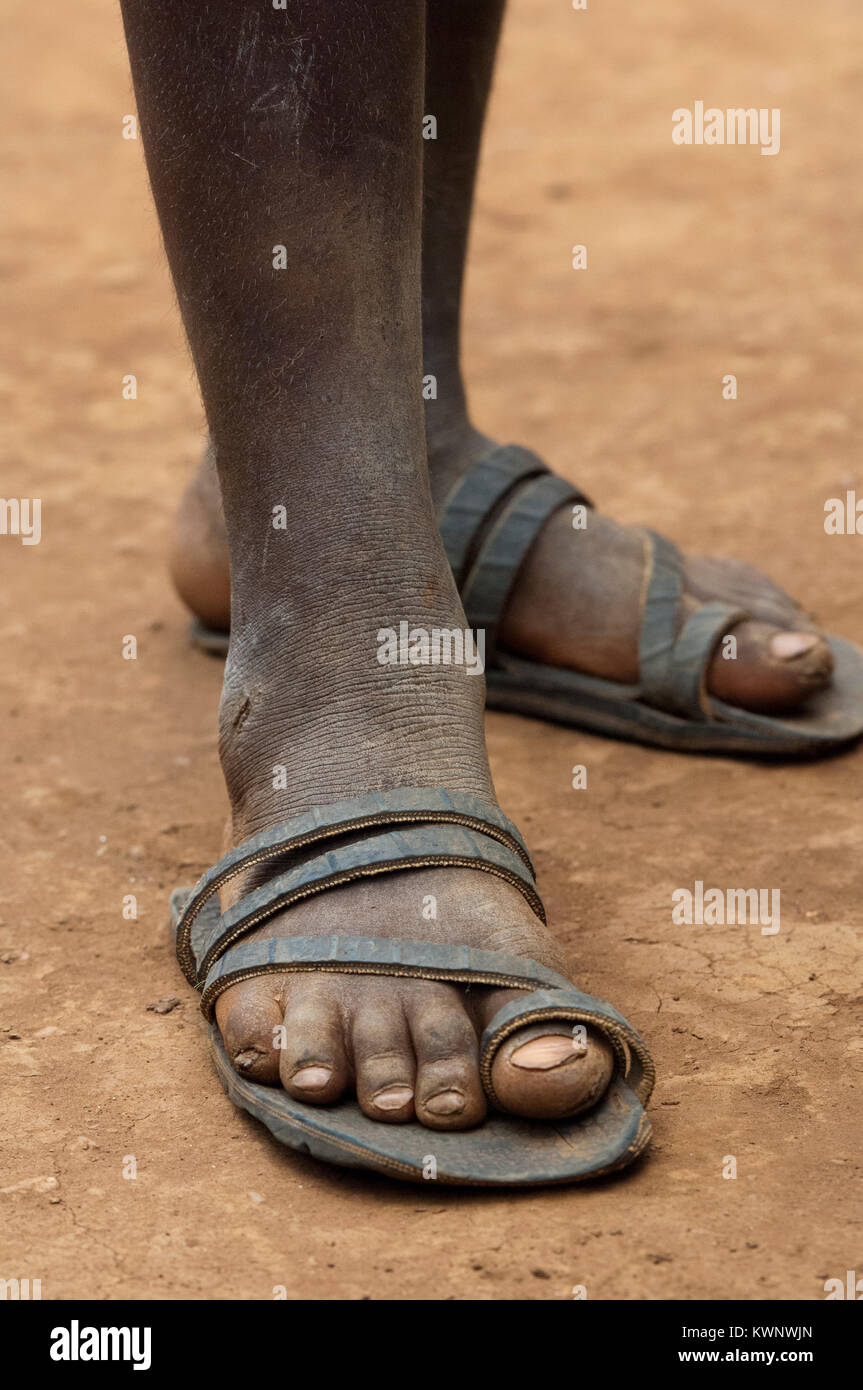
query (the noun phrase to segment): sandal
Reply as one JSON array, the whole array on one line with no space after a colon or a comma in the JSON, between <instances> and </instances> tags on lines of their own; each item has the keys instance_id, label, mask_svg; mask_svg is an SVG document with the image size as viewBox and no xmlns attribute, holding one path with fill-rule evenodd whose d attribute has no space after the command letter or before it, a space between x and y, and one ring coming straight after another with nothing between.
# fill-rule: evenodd
<instances>
[{"instance_id":1,"label":"sandal","mask_svg":"<svg viewBox=\"0 0 863 1390\"><path fill-rule=\"evenodd\" d=\"M757 755L816 755L830 752L863 734L863 651L840 638L826 636L836 662L832 682L797 711L777 716L749 712L707 694L705 673L716 646L734 625L751 615L723 601L705 602L688 617L678 633L678 611L684 588L683 558L674 543L646 530L647 569L643 588L638 684L628 685L517 657L498 646L498 631L510 592L529 550L547 519L563 504L593 506L578 489L552 474L537 456L517 445L499 447L462 476L444 503L437 520L470 626L485 631L487 706L546 719L595 732L671 749Z\"/></svg>"},{"instance_id":2,"label":"sandal","mask_svg":"<svg viewBox=\"0 0 863 1390\"><path fill-rule=\"evenodd\" d=\"M644 1041L611 1005L584 993L563 976L529 959L461 946L409 940L328 936L242 941L247 931L298 901L362 877L420 867L470 866L505 879L519 890L542 921L546 920L529 855L517 829L500 811L474 796L437 789L399 788L317 808L245 841L205 874L193 889L175 889L171 901L178 959L187 979L201 991L217 1073L232 1101L262 1121L278 1140L294 1149L342 1166L367 1168L404 1180L490 1186L564 1183L609 1173L630 1164L650 1141L650 1126L644 1108L654 1084L654 1066ZM353 1100L319 1108L293 1099L286 1091L248 1081L233 1069L214 1020L214 1000L233 983L270 972L285 973L305 970L404 976L519 989L524 996L499 1009L480 1040L480 1073L488 1100L499 1109L474 1131L434 1132L416 1122L389 1126L369 1119ZM492 1083L492 1065L499 1045L517 1029L550 1018L599 1029L614 1050L615 1070L607 1090L593 1108L568 1120L534 1121L502 1113ZM271 861L278 874L220 914L217 890L245 868Z\"/></svg>"}]
</instances>

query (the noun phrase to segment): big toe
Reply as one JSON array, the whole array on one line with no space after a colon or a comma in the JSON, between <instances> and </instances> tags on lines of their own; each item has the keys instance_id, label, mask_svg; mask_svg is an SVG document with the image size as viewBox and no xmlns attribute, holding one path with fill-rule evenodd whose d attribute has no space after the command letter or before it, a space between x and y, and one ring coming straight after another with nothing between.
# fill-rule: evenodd
<instances>
[{"instance_id":1,"label":"big toe","mask_svg":"<svg viewBox=\"0 0 863 1390\"><path fill-rule=\"evenodd\" d=\"M728 635L734 641L721 640L708 667L707 686L709 693L727 703L754 711L781 711L795 708L813 694L824 689L831 680L834 664L832 651L823 637L817 632L784 629L765 622L752 620L738 624Z\"/></svg>"},{"instance_id":2,"label":"big toe","mask_svg":"<svg viewBox=\"0 0 863 1390\"><path fill-rule=\"evenodd\" d=\"M608 1042L595 1029L569 1028L559 1023L550 1022L526 1026L508 1037L499 1048L492 1064L491 1079L499 1106L509 1112L533 1119L557 1119L574 1115L595 1105L607 1089L614 1070L614 1053Z\"/></svg>"}]
</instances>

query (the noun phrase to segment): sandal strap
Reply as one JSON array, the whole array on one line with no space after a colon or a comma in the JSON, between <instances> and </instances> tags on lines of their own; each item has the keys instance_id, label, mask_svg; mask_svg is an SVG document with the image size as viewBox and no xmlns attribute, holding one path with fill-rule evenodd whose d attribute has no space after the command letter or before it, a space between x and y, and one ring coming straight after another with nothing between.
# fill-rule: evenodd
<instances>
[{"instance_id":1,"label":"sandal strap","mask_svg":"<svg viewBox=\"0 0 863 1390\"><path fill-rule=\"evenodd\" d=\"M668 674L668 704L675 710L692 718L709 719L713 717L706 685L707 669L717 645L733 626L749 616L747 612L722 601L716 600L703 604L688 617L671 653Z\"/></svg>"},{"instance_id":2,"label":"sandal strap","mask_svg":"<svg viewBox=\"0 0 863 1390\"><path fill-rule=\"evenodd\" d=\"M211 925L204 919L192 935L191 947L198 965L196 973L198 985L204 980L216 960L248 932L270 917L313 895L365 877L424 867L456 867L477 868L503 879L520 891L534 912L544 923L545 913L531 873L514 850L487 835L458 825L423 825L364 837L331 849L271 879L237 901Z\"/></svg>"},{"instance_id":3,"label":"sandal strap","mask_svg":"<svg viewBox=\"0 0 863 1390\"><path fill-rule=\"evenodd\" d=\"M533 1023L557 1020L573 1025L582 1024L596 1028L604 1035L614 1051L618 1073L626 1079L642 1103L646 1103L655 1083L655 1066L647 1045L630 1023L611 1004L580 991L567 980L562 987L542 988L505 1005L496 1013L484 1031L480 1043L480 1075L488 1098L500 1109L505 1109L495 1092L492 1077L492 1066L499 1047L512 1033Z\"/></svg>"},{"instance_id":4,"label":"sandal strap","mask_svg":"<svg viewBox=\"0 0 863 1390\"><path fill-rule=\"evenodd\" d=\"M476 829L508 846L521 857L529 872L534 872L530 856L518 829L498 808L471 794L436 788L398 788L383 792L376 792L319 807L253 836L230 851L201 877L187 900L177 923L176 943L179 963L190 983L195 981L196 969L191 940L194 923L209 900L223 886L243 870L336 837L361 830L402 824L451 823Z\"/></svg>"},{"instance_id":5,"label":"sandal strap","mask_svg":"<svg viewBox=\"0 0 863 1390\"><path fill-rule=\"evenodd\" d=\"M645 1041L613 1006L578 989L562 975L530 959L458 945L396 939L331 936L327 937L277 938L242 943L227 951L209 970L203 990L201 1011L212 1020L216 998L233 983L269 973L331 972L435 979L455 983L515 988L526 992L497 1011L485 1030L480 1043L480 1073L489 1098L502 1109L494 1091L491 1072L497 1050L510 1034L531 1023L556 1019L571 1025L584 1024L600 1030L613 1047L618 1073L628 1080L641 1102L647 1101L655 1080L655 1068Z\"/></svg>"},{"instance_id":6,"label":"sandal strap","mask_svg":"<svg viewBox=\"0 0 863 1390\"><path fill-rule=\"evenodd\" d=\"M461 595L469 625L485 632L486 665L493 663L500 625L509 595L525 557L548 518L565 503L574 501L590 506L588 499L574 486L553 474L547 473L524 484L504 506L485 536L461 588Z\"/></svg>"},{"instance_id":7,"label":"sandal strap","mask_svg":"<svg viewBox=\"0 0 863 1390\"><path fill-rule=\"evenodd\" d=\"M688 718L702 721L712 717L706 686L707 667L718 642L736 624L749 616L746 611L719 600L703 603L687 618L678 634L678 614L684 590L684 560L673 542L649 530L650 563L639 644L639 675L640 693L645 702Z\"/></svg>"},{"instance_id":8,"label":"sandal strap","mask_svg":"<svg viewBox=\"0 0 863 1390\"><path fill-rule=\"evenodd\" d=\"M669 658L676 639L677 615L683 592L683 559L677 547L663 536L649 530L646 534L648 545L647 561L649 569L639 641L639 681L642 690L647 697L664 687Z\"/></svg>"},{"instance_id":9,"label":"sandal strap","mask_svg":"<svg viewBox=\"0 0 863 1390\"><path fill-rule=\"evenodd\" d=\"M333 936L321 937L275 938L241 943L226 952L209 970L203 989L202 1011L211 1018L215 998L238 979L266 973L310 970L349 973L365 973L446 980L457 983L497 985L534 992L538 987L556 991L573 988L564 977L528 958L445 943L384 938Z\"/></svg>"},{"instance_id":10,"label":"sandal strap","mask_svg":"<svg viewBox=\"0 0 863 1390\"><path fill-rule=\"evenodd\" d=\"M458 586L462 581L467 560L475 541L493 511L516 484L524 479L548 472L547 465L536 455L521 446L510 444L496 448L462 475L444 502L439 514L439 528L449 564Z\"/></svg>"}]
</instances>

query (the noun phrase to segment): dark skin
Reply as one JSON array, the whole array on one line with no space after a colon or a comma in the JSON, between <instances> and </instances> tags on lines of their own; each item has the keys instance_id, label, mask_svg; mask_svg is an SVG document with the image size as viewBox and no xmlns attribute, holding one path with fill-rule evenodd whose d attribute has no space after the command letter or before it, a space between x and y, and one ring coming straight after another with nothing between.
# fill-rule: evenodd
<instances>
[{"instance_id":1,"label":"dark skin","mask_svg":"<svg viewBox=\"0 0 863 1390\"><path fill-rule=\"evenodd\" d=\"M425 6L418 0L289 0L285 11L245 0L123 0L123 13L151 183L215 451L231 569L231 641L220 714L220 754L231 806L225 847L315 805L394 786L443 786L495 799L483 738L483 684L459 666L386 668L376 660L376 633L384 626L463 627L464 619L435 525L428 475L422 402L421 252ZM486 1104L477 1069L477 1031L509 996L505 990L462 990L432 981L305 974L242 981L219 997L216 1018L237 1070L322 1105L353 1089L368 1115L392 1124L415 1118L434 1129L480 1124ZM448 869L409 872L339 888L269 921L261 935L356 934L440 939L524 954L561 968L560 950L513 887L481 873ZM608 1046L593 1036L583 1054L550 1023L515 1033L495 1059L494 1087L509 1110L537 1117L570 1115L596 1102L612 1074ZM285 506L286 529L272 527L273 507ZM273 269L274 246L285 247L286 270ZM429 895L436 897L436 918L422 914Z\"/></svg>"},{"instance_id":2,"label":"dark skin","mask_svg":"<svg viewBox=\"0 0 863 1390\"><path fill-rule=\"evenodd\" d=\"M438 0L428 7L424 111L438 117L438 139L423 142L423 371L437 376L438 397L426 405L425 421L431 488L436 501L446 494L461 471L489 451L494 441L471 423L460 365L459 334L463 280L477 159L504 5L503 0ZM642 536L600 513L593 515L586 531L573 534L565 509L547 525L527 560L508 605L501 634L506 645L523 655L623 682L636 681L640 597L644 563ZM764 575L739 561L691 556L687 562L688 607L717 596L751 612L754 620L737 626L737 660L727 661L717 652L708 674L708 689L724 701L757 710L789 710L830 680L832 657L808 613ZM194 611L213 627L227 627L230 603L227 554L216 472L205 463L183 501L171 566L178 589Z\"/></svg>"}]
</instances>

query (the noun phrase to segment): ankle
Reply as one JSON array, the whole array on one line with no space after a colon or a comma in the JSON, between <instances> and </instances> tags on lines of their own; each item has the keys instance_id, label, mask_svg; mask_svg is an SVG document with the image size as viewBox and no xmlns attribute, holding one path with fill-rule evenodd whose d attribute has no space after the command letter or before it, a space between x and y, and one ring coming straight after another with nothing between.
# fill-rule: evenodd
<instances>
[{"instance_id":1,"label":"ankle","mask_svg":"<svg viewBox=\"0 0 863 1390\"><path fill-rule=\"evenodd\" d=\"M426 406L426 442L429 474L433 500L437 508L461 475L495 447L495 441L474 427L463 411L447 412L440 409L440 402L428 402Z\"/></svg>"},{"instance_id":2,"label":"ankle","mask_svg":"<svg viewBox=\"0 0 863 1390\"><path fill-rule=\"evenodd\" d=\"M381 665L377 659L376 634L369 629L369 650L322 651L310 657L300 641L287 647L283 639L253 644L240 633L232 636L232 649L226 669L219 719L221 763L232 807L235 841L318 805L397 786L442 786L494 800L483 730L484 682L456 665ZM457 617L450 626L459 627L464 620Z\"/></svg>"}]
</instances>

